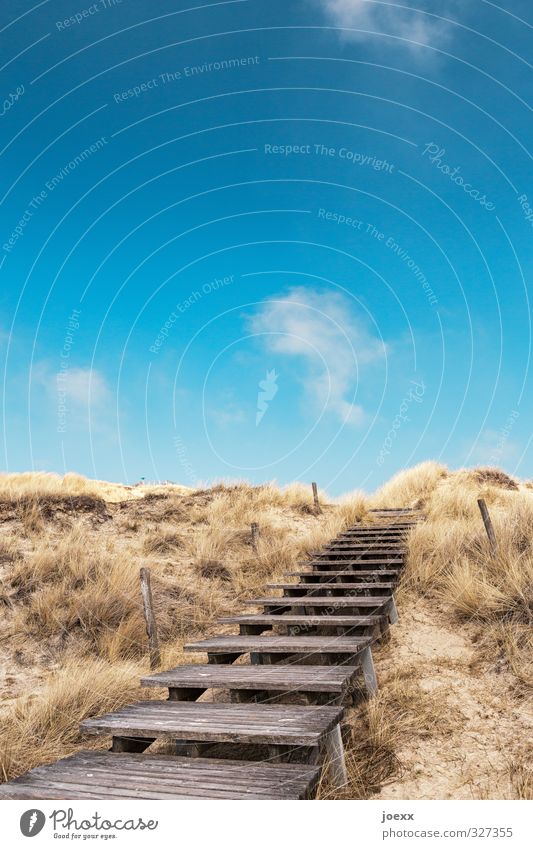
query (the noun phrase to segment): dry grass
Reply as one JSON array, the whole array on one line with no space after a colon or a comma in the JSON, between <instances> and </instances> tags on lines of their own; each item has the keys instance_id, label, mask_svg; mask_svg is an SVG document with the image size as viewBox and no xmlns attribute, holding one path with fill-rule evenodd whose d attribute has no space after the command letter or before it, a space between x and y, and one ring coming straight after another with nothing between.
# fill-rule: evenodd
<instances>
[{"instance_id":1,"label":"dry grass","mask_svg":"<svg viewBox=\"0 0 533 849\"><path fill-rule=\"evenodd\" d=\"M257 593L268 579L275 579L346 525L365 515L365 500L359 493L341 505L328 504L327 495L320 493L325 512L315 516L311 488L296 485L280 489L273 483L258 488L245 484L222 484L196 492L177 487L120 487L69 475L7 475L0 479L0 509L5 530L0 546L0 567L3 572L1 600L7 613L0 628L0 644L7 669L14 670L13 684L3 690L8 699L2 707L3 728L0 737L0 768L8 778L36 765L65 755L81 745L76 728L82 717L103 712L131 700L147 664L147 647L139 584L139 567L149 565L164 665L195 659L182 653L182 643L216 629L216 618L238 610L242 599ZM251 546L250 522L258 522L260 533L257 553Z\"/></svg>"},{"instance_id":2,"label":"dry grass","mask_svg":"<svg viewBox=\"0 0 533 849\"><path fill-rule=\"evenodd\" d=\"M530 760L522 759L511 762L509 766L509 776L511 788L510 798L522 800L533 800L533 767Z\"/></svg>"},{"instance_id":3,"label":"dry grass","mask_svg":"<svg viewBox=\"0 0 533 849\"><path fill-rule=\"evenodd\" d=\"M395 498L403 498L405 504L415 505L424 511L427 519L409 534L409 565L405 577L404 590L433 595L448 604L457 617L483 622L485 637L483 644L486 656L498 657L502 650L508 664L523 683L530 685L533 681L533 666L531 648L531 624L533 620L533 491L496 469L462 470L454 473L444 472L434 464L423 464L397 477L390 485ZM483 497L489 508L498 544L497 554L491 552L476 500Z\"/></svg>"},{"instance_id":4,"label":"dry grass","mask_svg":"<svg viewBox=\"0 0 533 849\"><path fill-rule=\"evenodd\" d=\"M85 718L99 712L112 710L138 696L140 691L137 683L140 671L139 666L132 663L116 663L112 666L102 660L84 658L82 664L79 657L65 659L63 669L47 679L38 693L17 699L2 715L2 733L0 739L0 766L3 779L6 780L40 764L50 762L73 752L79 745L78 725Z\"/></svg>"},{"instance_id":5,"label":"dry grass","mask_svg":"<svg viewBox=\"0 0 533 849\"><path fill-rule=\"evenodd\" d=\"M531 488L496 469L479 469L451 472L436 463L424 463L398 475L373 496L371 506L411 506L424 512L426 520L409 533L408 562L399 599L420 594L448 612L459 628L464 621L480 625L474 662L478 672L511 673L515 682L507 697L512 705L530 704L533 670L533 495ZM385 681L378 697L363 707L350 750L350 782L341 798L366 798L402 773L402 765L398 758L402 739L420 740L424 735L441 734L446 725L460 727L461 717L448 715L443 707L446 702L416 689L416 672L403 668L398 678ZM502 797L527 799L533 794L530 762L520 755L509 765L509 786L501 789ZM499 549L495 555L490 549L477 502L480 497L486 500L494 526ZM323 797L336 797L327 783L322 789ZM472 790L473 794L481 792L477 784ZM367 731L361 740L361 727Z\"/></svg>"},{"instance_id":6,"label":"dry grass","mask_svg":"<svg viewBox=\"0 0 533 849\"><path fill-rule=\"evenodd\" d=\"M409 469L401 471L375 493L372 499L372 506L388 508L403 507L411 507L416 508L424 505L427 499L434 491L438 484L446 478L448 473L446 467L433 461L427 461Z\"/></svg>"},{"instance_id":7,"label":"dry grass","mask_svg":"<svg viewBox=\"0 0 533 849\"><path fill-rule=\"evenodd\" d=\"M56 636L69 643L80 642L86 650L105 657L107 643L111 634L116 644L117 632L123 634L124 644L118 656L131 656L140 652L143 642L143 628L137 587L131 577L135 565L126 551L118 551L110 542L90 540L89 532L83 522L75 522L69 530L56 539L52 533L40 538L30 554L15 561L10 577L12 600L18 602L15 628L39 639Z\"/></svg>"},{"instance_id":8,"label":"dry grass","mask_svg":"<svg viewBox=\"0 0 533 849\"><path fill-rule=\"evenodd\" d=\"M533 575L533 490L496 470L448 472L442 465L427 462L396 476L370 499L356 492L334 503L320 492L323 511L316 516L310 487L296 485L280 489L273 482L257 488L244 483L220 484L209 489L193 491L178 487L126 487L92 481L73 475L0 475L0 509L5 531L0 546L4 616L0 637L6 667L16 669L14 690L2 710L3 727L0 736L0 765L5 778L67 754L81 745L76 725L85 716L109 710L136 697L138 679L146 670L147 645L138 582L139 566L150 566L164 667L196 659L183 653L181 644L213 630L217 617L239 611L243 599L261 592L266 581L276 580L346 527L368 517L368 506L414 506L424 511L428 520L410 533L409 563L401 593L426 595L449 607L458 620L480 621L479 662L503 665L515 675L517 696L523 698L531 681L531 619ZM422 692L413 670L403 670L383 681L379 696L352 711L348 732L350 783L341 798L366 798L402 772L397 752L400 739L410 735L415 740L432 734L436 717L440 733L461 718L443 714L437 693ZM509 766L509 781L519 799L531 796L531 775L524 761ZM497 557L489 551L476 500L484 497L492 514L499 546ZM257 552L251 545L250 522L260 524ZM321 798L336 797L325 778L320 791Z\"/></svg>"},{"instance_id":9,"label":"dry grass","mask_svg":"<svg viewBox=\"0 0 533 849\"><path fill-rule=\"evenodd\" d=\"M171 492L179 494L190 492L190 488L179 485L162 485L130 486L89 479L76 473L68 473L63 476L47 472L27 472L23 473L0 474L0 501L15 501L25 499L31 499L36 502L52 497L66 498L80 496L85 496L99 498L111 503L144 498L148 494L155 494L162 492L167 495Z\"/></svg>"},{"instance_id":10,"label":"dry grass","mask_svg":"<svg viewBox=\"0 0 533 849\"><path fill-rule=\"evenodd\" d=\"M349 780L347 785L339 791L332 787L327 774L324 774L319 793L319 798L354 799L366 799L380 791L383 786L390 783L402 773L403 766L397 752L408 738L415 747L417 741L434 734L437 723L439 735L446 735L461 722L461 716L447 714L440 691L429 693L421 689L418 681L416 668L404 667L383 680L377 695L371 700L361 702L358 708L350 712L345 730L345 742Z\"/></svg>"}]
</instances>

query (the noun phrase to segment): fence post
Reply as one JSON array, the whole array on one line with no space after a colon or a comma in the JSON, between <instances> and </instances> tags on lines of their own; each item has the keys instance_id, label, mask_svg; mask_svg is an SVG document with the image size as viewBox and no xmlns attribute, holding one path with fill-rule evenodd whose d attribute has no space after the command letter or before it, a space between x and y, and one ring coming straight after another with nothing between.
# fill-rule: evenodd
<instances>
[{"instance_id":1,"label":"fence post","mask_svg":"<svg viewBox=\"0 0 533 849\"><path fill-rule=\"evenodd\" d=\"M319 501L317 484L316 482L312 482L312 487L314 503L314 506L317 513L321 513L322 512Z\"/></svg>"},{"instance_id":2,"label":"fence post","mask_svg":"<svg viewBox=\"0 0 533 849\"><path fill-rule=\"evenodd\" d=\"M257 555L258 551L259 524L254 522L251 525L251 542L253 550Z\"/></svg>"},{"instance_id":3,"label":"fence post","mask_svg":"<svg viewBox=\"0 0 533 849\"><path fill-rule=\"evenodd\" d=\"M482 517L489 542L493 552L496 553L497 549L497 544L496 537L488 509L484 499L478 499L478 504Z\"/></svg>"},{"instance_id":4,"label":"fence post","mask_svg":"<svg viewBox=\"0 0 533 849\"><path fill-rule=\"evenodd\" d=\"M143 602L144 615L146 623L146 630L149 642L150 658L150 668L155 669L159 667L161 662L156 622L153 607L153 601L151 587L151 580L150 569L141 566L140 572L141 590Z\"/></svg>"}]
</instances>

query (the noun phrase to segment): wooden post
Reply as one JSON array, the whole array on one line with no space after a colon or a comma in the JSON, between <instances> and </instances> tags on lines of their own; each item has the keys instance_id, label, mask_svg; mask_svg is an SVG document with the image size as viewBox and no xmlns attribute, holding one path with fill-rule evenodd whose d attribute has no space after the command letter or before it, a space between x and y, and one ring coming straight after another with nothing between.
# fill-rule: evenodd
<instances>
[{"instance_id":1,"label":"wooden post","mask_svg":"<svg viewBox=\"0 0 533 849\"><path fill-rule=\"evenodd\" d=\"M370 645L363 650L361 658L361 665L364 679L368 696L371 697L378 691L378 685Z\"/></svg>"},{"instance_id":2,"label":"wooden post","mask_svg":"<svg viewBox=\"0 0 533 849\"><path fill-rule=\"evenodd\" d=\"M312 482L312 487L314 503L314 506L317 513L322 513L321 509L318 496L318 491L317 484L316 482Z\"/></svg>"},{"instance_id":3,"label":"wooden post","mask_svg":"<svg viewBox=\"0 0 533 849\"><path fill-rule=\"evenodd\" d=\"M150 652L150 668L155 669L159 667L161 662L156 622L153 607L153 601L151 587L151 582L150 569L143 567L140 570L141 591L143 600L143 607Z\"/></svg>"},{"instance_id":4,"label":"wooden post","mask_svg":"<svg viewBox=\"0 0 533 849\"><path fill-rule=\"evenodd\" d=\"M478 504L492 551L496 554L497 548L497 544L496 537L489 512L484 499L478 499Z\"/></svg>"},{"instance_id":5,"label":"wooden post","mask_svg":"<svg viewBox=\"0 0 533 849\"><path fill-rule=\"evenodd\" d=\"M253 550L257 555L258 551L259 524L254 522L251 525L251 541Z\"/></svg>"},{"instance_id":6,"label":"wooden post","mask_svg":"<svg viewBox=\"0 0 533 849\"><path fill-rule=\"evenodd\" d=\"M329 762L330 770L335 788L339 788L347 784L348 780L344 748L341 733L340 724L338 724L325 736L324 743L325 753Z\"/></svg>"},{"instance_id":7,"label":"wooden post","mask_svg":"<svg viewBox=\"0 0 533 849\"><path fill-rule=\"evenodd\" d=\"M390 625L391 624L396 624L399 618L397 609L394 597L392 594L389 603L388 601L387 610Z\"/></svg>"}]
</instances>

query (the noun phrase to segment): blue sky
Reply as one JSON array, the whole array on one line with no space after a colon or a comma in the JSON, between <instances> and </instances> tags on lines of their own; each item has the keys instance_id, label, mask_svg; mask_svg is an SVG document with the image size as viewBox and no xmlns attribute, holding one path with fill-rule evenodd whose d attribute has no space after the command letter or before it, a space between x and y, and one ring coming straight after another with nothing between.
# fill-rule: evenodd
<instances>
[{"instance_id":1,"label":"blue sky","mask_svg":"<svg viewBox=\"0 0 533 849\"><path fill-rule=\"evenodd\" d=\"M455 466L489 464L531 477L530 287L533 248L533 193L529 147L531 131L531 6L524 0L373 2L369 0L246 0L213 3L127 0L7 2L0 12L2 38L0 320L3 373L3 466L8 470L47 469L127 482L168 479L191 485L223 478L314 480L334 494L360 487L373 489L399 469L431 457Z\"/></svg>"}]
</instances>

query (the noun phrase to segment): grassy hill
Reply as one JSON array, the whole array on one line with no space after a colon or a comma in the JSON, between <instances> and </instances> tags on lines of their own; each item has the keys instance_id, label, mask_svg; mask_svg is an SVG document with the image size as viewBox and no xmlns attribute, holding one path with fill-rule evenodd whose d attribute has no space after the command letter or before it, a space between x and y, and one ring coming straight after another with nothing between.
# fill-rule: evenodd
<instances>
[{"instance_id":1,"label":"grassy hill","mask_svg":"<svg viewBox=\"0 0 533 849\"><path fill-rule=\"evenodd\" d=\"M77 728L81 719L142 697L160 698L158 691L140 691L137 680L147 669L147 650L139 587L139 566L150 566L164 667L183 661L182 642L214 630L216 617L236 611L270 579L279 577L347 526L367 518L371 506L422 507L428 519L410 534L408 564L399 593L401 621L390 642L377 650L376 664L382 687L376 699L358 704L348 715L353 729L349 797L409 798L530 797L533 788L523 736L532 679L531 622L533 575L533 488L494 469L451 471L430 461L398 475L371 497L355 492L334 503L322 492L323 513L315 515L310 487L236 484L195 491L178 485L130 487L89 480L76 475L26 474L0 476L0 566L3 613L0 637L2 711L0 762L3 780L82 747ZM491 555L475 499L485 497L497 532L498 554ZM251 548L250 522L260 524L258 551ZM434 765L440 755L443 775L452 770L452 780L444 783ZM460 746L468 768L452 761ZM484 745L491 757L474 770ZM477 739L471 746L459 742L465 733ZM322 797L332 796L331 788L322 787ZM470 766L477 774L467 783Z\"/></svg>"}]
</instances>

